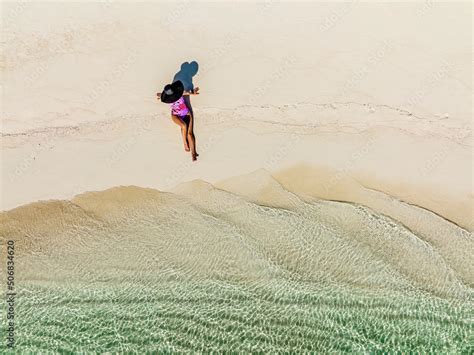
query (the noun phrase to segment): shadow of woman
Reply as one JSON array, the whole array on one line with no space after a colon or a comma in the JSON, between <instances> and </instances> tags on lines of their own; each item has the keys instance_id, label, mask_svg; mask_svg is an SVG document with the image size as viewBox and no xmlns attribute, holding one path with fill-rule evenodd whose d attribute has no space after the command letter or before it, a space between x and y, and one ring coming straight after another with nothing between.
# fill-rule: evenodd
<instances>
[{"instance_id":1,"label":"shadow of woman","mask_svg":"<svg viewBox=\"0 0 474 355\"><path fill-rule=\"evenodd\" d=\"M183 84L185 91L190 91L194 89L193 77L196 75L199 69L199 64L195 61L190 62L186 62L182 63L181 68L174 76L173 82L180 80ZM184 100L194 118L194 115L189 95L184 95Z\"/></svg>"}]
</instances>

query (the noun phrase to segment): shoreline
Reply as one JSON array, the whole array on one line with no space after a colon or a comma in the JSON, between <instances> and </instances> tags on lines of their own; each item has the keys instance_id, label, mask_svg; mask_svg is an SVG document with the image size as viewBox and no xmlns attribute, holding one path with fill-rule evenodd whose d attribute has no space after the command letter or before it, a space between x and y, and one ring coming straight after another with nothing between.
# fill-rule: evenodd
<instances>
[{"instance_id":1,"label":"shoreline","mask_svg":"<svg viewBox=\"0 0 474 355\"><path fill-rule=\"evenodd\" d=\"M180 191L181 187L201 183L208 185L213 189L220 189L247 198L251 201L265 206L274 207L279 207L278 197L265 197L266 186L262 186L262 181L267 184L270 179L280 186L287 194L293 194L305 202L324 201L330 202L351 203L367 207L378 213L383 214L401 223L411 230L416 230L418 226L412 227L413 222L407 222L408 216L403 213L403 209L416 211L435 220L439 219L439 223L473 234L474 228L471 217L473 202L472 198L464 201L454 198L443 200L449 206L442 212L430 208L413 201L405 201L403 198L378 189L365 186L348 174L329 189L324 187L330 185L337 174L334 170L305 166L305 164L270 173L263 168L243 175L231 177L212 183L200 179L182 182L168 190L159 190L153 187L146 187L131 185L123 185L111 186L103 190L97 190L83 191L67 198L51 198L32 201L1 211L0 214L7 214L42 203L71 202L82 196L90 194L105 194L116 189L129 188L148 190L154 194ZM425 193L420 193L421 186L412 186L411 192L418 191L417 197L426 197ZM296 174L306 182L299 185L292 182ZM318 180L322 188L316 188ZM286 208L286 202L283 202L282 208ZM389 187L388 191L398 191ZM467 213L455 213L463 210Z\"/></svg>"},{"instance_id":2,"label":"shoreline","mask_svg":"<svg viewBox=\"0 0 474 355\"><path fill-rule=\"evenodd\" d=\"M37 200L66 199L87 191L101 191L115 186L134 185L166 191L186 181L201 179L214 184L264 168L291 191L317 198L369 204L367 190L379 191L399 200L425 208L471 231L474 227L472 223L473 195L471 160L472 144L470 127L451 123L452 127L435 126L431 120L410 125L402 119L411 120L410 116L400 113L374 112L368 107L358 105L359 111L350 108L352 115L347 114L347 106L335 107L327 104L318 111L304 111L309 105L273 108L248 107L243 112L226 115L227 110L196 107L196 133L199 159L195 164L182 149L178 130L168 118L165 110L157 110L156 114L138 117L125 115L115 120L84 123L74 127L56 127L1 137L2 151L2 212Z\"/></svg>"}]
</instances>

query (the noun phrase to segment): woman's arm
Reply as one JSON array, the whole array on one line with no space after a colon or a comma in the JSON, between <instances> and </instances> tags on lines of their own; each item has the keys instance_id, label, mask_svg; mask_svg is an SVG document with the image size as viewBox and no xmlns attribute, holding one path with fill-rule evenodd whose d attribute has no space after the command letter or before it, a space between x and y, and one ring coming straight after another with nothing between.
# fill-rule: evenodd
<instances>
[{"instance_id":1,"label":"woman's arm","mask_svg":"<svg viewBox=\"0 0 474 355\"><path fill-rule=\"evenodd\" d=\"M199 87L196 87L195 89L191 91L187 91L183 92L183 95L199 95ZM161 98L161 92L159 92L155 95L157 95L157 99L160 100Z\"/></svg>"},{"instance_id":2,"label":"woman's arm","mask_svg":"<svg viewBox=\"0 0 474 355\"><path fill-rule=\"evenodd\" d=\"M185 95L199 95L199 87L196 87L194 90L190 91L186 91L182 94Z\"/></svg>"}]
</instances>

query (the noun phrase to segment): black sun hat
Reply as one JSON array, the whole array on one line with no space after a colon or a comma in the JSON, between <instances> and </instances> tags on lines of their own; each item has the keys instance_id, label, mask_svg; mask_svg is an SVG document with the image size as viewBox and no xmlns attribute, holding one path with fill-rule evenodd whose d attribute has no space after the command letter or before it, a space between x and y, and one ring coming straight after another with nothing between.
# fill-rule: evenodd
<instances>
[{"instance_id":1,"label":"black sun hat","mask_svg":"<svg viewBox=\"0 0 474 355\"><path fill-rule=\"evenodd\" d=\"M168 104L172 103L176 101L180 98L181 98L184 92L184 86L182 82L178 80L171 84L167 84L164 88L161 94L161 101Z\"/></svg>"}]
</instances>

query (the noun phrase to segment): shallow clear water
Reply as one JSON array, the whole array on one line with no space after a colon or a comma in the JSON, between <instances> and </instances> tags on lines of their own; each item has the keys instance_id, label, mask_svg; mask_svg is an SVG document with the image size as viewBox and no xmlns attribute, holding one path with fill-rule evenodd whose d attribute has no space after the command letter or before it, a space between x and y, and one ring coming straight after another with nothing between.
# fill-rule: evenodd
<instances>
[{"instance_id":1,"label":"shallow clear water","mask_svg":"<svg viewBox=\"0 0 474 355\"><path fill-rule=\"evenodd\" d=\"M119 188L76 198L73 202L48 202L27 206L2 214L2 244L8 239L16 240L17 279L16 332L16 351L44 352L159 351L316 351L357 352L368 351L473 352L468 340L472 330L472 264L460 257L462 250L472 248L472 236L461 230L444 238L450 245L436 245L426 236L416 235L401 224L361 206L325 201L306 203L288 193L288 208L265 206L250 202L242 197L218 190L194 186L191 194L171 194L136 188Z\"/></svg>"},{"instance_id":2,"label":"shallow clear water","mask_svg":"<svg viewBox=\"0 0 474 355\"><path fill-rule=\"evenodd\" d=\"M195 284L191 282L129 283L115 287L107 286L88 288L31 287L34 297L23 296L18 309L19 327L17 347L22 350L91 351L103 350L114 351L187 351L191 350L282 351L364 351L389 350L433 352L451 351L456 352L467 351L469 307L459 302L434 298L428 296L355 291L333 288L320 288L310 283L276 280L270 285L262 286L209 280Z\"/></svg>"}]
</instances>

